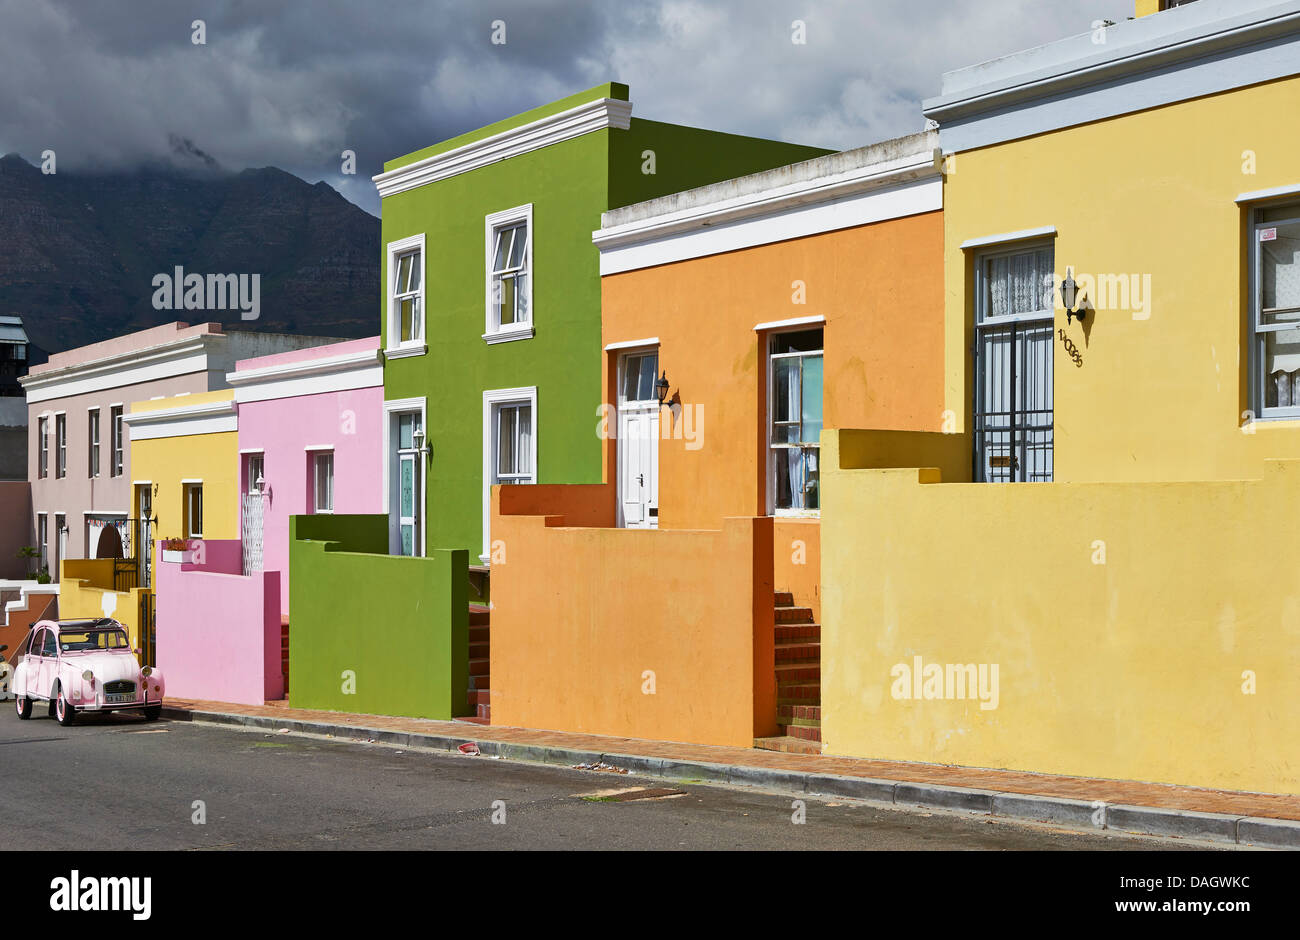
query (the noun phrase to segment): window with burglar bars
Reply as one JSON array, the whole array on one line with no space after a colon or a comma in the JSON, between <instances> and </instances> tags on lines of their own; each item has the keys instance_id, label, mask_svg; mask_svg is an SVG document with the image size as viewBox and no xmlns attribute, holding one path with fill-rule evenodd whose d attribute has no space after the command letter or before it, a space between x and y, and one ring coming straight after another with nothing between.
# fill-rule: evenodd
<instances>
[{"instance_id":1,"label":"window with burglar bars","mask_svg":"<svg viewBox=\"0 0 1300 940\"><path fill-rule=\"evenodd\" d=\"M1053 480L1053 441L1054 437L1053 368L1054 249L1049 243L987 253L976 258L975 409L973 417L974 479L980 482L1047 482Z\"/></svg>"},{"instance_id":2,"label":"window with burglar bars","mask_svg":"<svg viewBox=\"0 0 1300 940\"><path fill-rule=\"evenodd\" d=\"M1253 213L1251 254L1252 266L1252 381L1257 414L1263 417L1300 417L1300 203L1280 206L1256 209Z\"/></svg>"},{"instance_id":3,"label":"window with burglar bars","mask_svg":"<svg viewBox=\"0 0 1300 940\"><path fill-rule=\"evenodd\" d=\"M773 513L780 515L812 514L819 511L819 440L822 426L823 372L823 329L817 329L774 334L769 341L769 385L771 397L769 436L769 491Z\"/></svg>"}]
</instances>

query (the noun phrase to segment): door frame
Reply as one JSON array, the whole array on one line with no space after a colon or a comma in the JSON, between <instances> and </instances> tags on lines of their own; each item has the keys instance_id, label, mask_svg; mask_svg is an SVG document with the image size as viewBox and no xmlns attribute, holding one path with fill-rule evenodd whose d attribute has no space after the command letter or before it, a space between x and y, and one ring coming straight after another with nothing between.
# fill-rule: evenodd
<instances>
[{"instance_id":1,"label":"door frame","mask_svg":"<svg viewBox=\"0 0 1300 940\"><path fill-rule=\"evenodd\" d=\"M631 357L644 355L649 352L654 352L656 357L656 375L658 371L660 345L656 342L637 346L619 347L616 352L615 367L615 402L616 424L615 471L614 476L616 508L616 524L618 528L629 528L624 514L623 481L623 469L627 460L623 431L623 414L638 412L655 414L656 422L655 445L656 449L655 466L654 504L656 512L653 526L638 525L634 528L658 529L659 488L658 471L658 446L661 434L662 406L657 399L627 401L623 399L623 391L627 360Z\"/></svg>"},{"instance_id":2,"label":"door frame","mask_svg":"<svg viewBox=\"0 0 1300 940\"><path fill-rule=\"evenodd\" d=\"M383 505L388 518L389 555L400 555L400 529L397 508L398 493L395 483L399 461L394 459L396 453L392 448L392 442L396 440L396 425L399 413L420 412L420 428L424 431L426 445L430 445L426 404L427 400L424 396L384 401L383 442L381 457ZM419 536L416 557L425 557L427 552L428 509L426 498L427 474L427 460L417 460L416 499L419 512Z\"/></svg>"}]
</instances>

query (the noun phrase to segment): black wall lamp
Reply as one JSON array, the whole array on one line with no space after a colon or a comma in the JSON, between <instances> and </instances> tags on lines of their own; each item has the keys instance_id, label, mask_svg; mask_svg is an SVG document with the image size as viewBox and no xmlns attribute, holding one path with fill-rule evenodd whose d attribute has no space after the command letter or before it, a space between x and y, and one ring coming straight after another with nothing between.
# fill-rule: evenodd
<instances>
[{"instance_id":1,"label":"black wall lamp","mask_svg":"<svg viewBox=\"0 0 1300 940\"><path fill-rule=\"evenodd\" d=\"M666 369L655 383L655 394L661 407L666 403L670 386L666 379Z\"/></svg>"},{"instance_id":2,"label":"black wall lamp","mask_svg":"<svg viewBox=\"0 0 1300 940\"><path fill-rule=\"evenodd\" d=\"M1081 306L1076 309L1076 303L1079 299L1078 294L1078 286L1073 278L1071 269L1067 268L1067 276L1062 282L1060 287L1062 300L1066 311L1068 326L1071 322L1076 315L1082 324L1088 312L1086 306Z\"/></svg>"}]
</instances>

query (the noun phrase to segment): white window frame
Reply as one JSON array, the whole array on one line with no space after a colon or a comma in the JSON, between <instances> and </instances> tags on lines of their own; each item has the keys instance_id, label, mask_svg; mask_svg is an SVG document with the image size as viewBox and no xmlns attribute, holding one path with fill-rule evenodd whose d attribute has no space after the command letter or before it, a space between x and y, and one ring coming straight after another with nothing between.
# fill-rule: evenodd
<instances>
[{"instance_id":1,"label":"white window frame","mask_svg":"<svg viewBox=\"0 0 1300 940\"><path fill-rule=\"evenodd\" d=\"M182 485L184 530L186 539L203 539L203 485L202 481L184 481ZM199 531L195 532L193 515L191 511L193 493L197 490L198 494L199 522Z\"/></svg>"},{"instance_id":2,"label":"white window frame","mask_svg":"<svg viewBox=\"0 0 1300 940\"><path fill-rule=\"evenodd\" d=\"M386 286L386 358L402 358L407 356L422 355L427 352L428 292L426 273L426 241L425 232L387 243ZM405 341L401 340L400 308L394 297L397 257L412 250L418 250L420 287L419 292L420 323L417 337Z\"/></svg>"},{"instance_id":3,"label":"white window frame","mask_svg":"<svg viewBox=\"0 0 1300 940\"><path fill-rule=\"evenodd\" d=\"M243 494L248 495L261 495L262 490L256 486L256 480L259 475L265 483L265 455L264 450L249 450L242 453L244 465L242 469L243 475ZM254 473L254 466L259 465L257 477Z\"/></svg>"},{"instance_id":4,"label":"white window frame","mask_svg":"<svg viewBox=\"0 0 1300 940\"><path fill-rule=\"evenodd\" d=\"M49 475L49 448L50 414L38 416L37 423L38 447L37 454L38 458L37 479L47 479Z\"/></svg>"},{"instance_id":5,"label":"white window frame","mask_svg":"<svg viewBox=\"0 0 1300 940\"><path fill-rule=\"evenodd\" d=\"M1248 359L1250 395L1249 400L1256 420L1273 421L1294 421L1300 417L1300 405L1265 407L1267 377L1264 373L1266 334L1286 332L1300 327L1280 324L1261 324L1260 244L1259 235L1261 229L1300 220L1300 203L1293 199L1253 205L1249 215L1247 230L1250 241L1248 253L1248 281L1249 285L1247 309L1249 342ZM1263 221L1264 210L1290 210L1288 219Z\"/></svg>"},{"instance_id":6,"label":"white window frame","mask_svg":"<svg viewBox=\"0 0 1300 940\"><path fill-rule=\"evenodd\" d=\"M101 463L100 459L102 438L101 409L97 406L87 409L88 421L87 429L88 457L88 479L95 479L101 476Z\"/></svg>"},{"instance_id":7,"label":"white window frame","mask_svg":"<svg viewBox=\"0 0 1300 940\"><path fill-rule=\"evenodd\" d=\"M66 412L55 412L54 417L55 455L55 479L64 479L67 474L67 417Z\"/></svg>"},{"instance_id":8,"label":"white window frame","mask_svg":"<svg viewBox=\"0 0 1300 940\"><path fill-rule=\"evenodd\" d=\"M309 452L311 467L312 500L311 509L312 514L334 514L335 472L334 451L330 449L317 449ZM327 508L322 508L319 487L319 475L320 461L327 457L329 461L329 504Z\"/></svg>"},{"instance_id":9,"label":"white window frame","mask_svg":"<svg viewBox=\"0 0 1300 940\"><path fill-rule=\"evenodd\" d=\"M485 330L482 338L490 344L531 338L534 334L535 312L533 301L536 277L533 256L535 234L532 203L522 205L490 214L485 217ZM526 282L523 294L528 318L526 322L510 324L504 327L499 324L495 295L493 271L497 230L522 222L526 225L527 238L522 270L526 273Z\"/></svg>"},{"instance_id":10,"label":"white window frame","mask_svg":"<svg viewBox=\"0 0 1300 940\"><path fill-rule=\"evenodd\" d=\"M400 535L397 508L398 493L393 485L396 469L390 459L399 414L407 412L420 412L420 428L425 432L425 444L429 445L427 417L427 400L424 396L384 401L383 442L382 452L380 456L383 504L388 518L389 540L389 554L396 556L400 553ZM428 526L426 492L428 461L427 457L418 462L417 502L420 512L420 534L416 557L425 557L427 553L427 532Z\"/></svg>"},{"instance_id":11,"label":"white window frame","mask_svg":"<svg viewBox=\"0 0 1300 940\"><path fill-rule=\"evenodd\" d=\"M42 511L37 513L37 542L38 552L37 575L43 568L48 569L49 513Z\"/></svg>"},{"instance_id":12,"label":"white window frame","mask_svg":"<svg viewBox=\"0 0 1300 940\"><path fill-rule=\"evenodd\" d=\"M125 412L123 403L112 403L110 407L110 434L111 438L110 455L110 477L122 476L124 472L125 437L126 432L123 416Z\"/></svg>"},{"instance_id":13,"label":"white window frame","mask_svg":"<svg viewBox=\"0 0 1300 940\"><path fill-rule=\"evenodd\" d=\"M823 362L823 427L825 427L825 328L823 320L801 323L758 333L763 345L762 350L766 360L767 408L765 418L766 454L766 508L769 515L779 518L820 518L821 490L819 481L819 509L776 508L775 503L776 479L776 462L774 458L773 426L775 409L774 390L774 360L785 358L802 358L819 355ZM771 349L772 340L777 336L786 333L808 332L820 328L823 332L823 343L820 352L812 350L789 353L772 354ZM818 444L818 471L820 476L821 463L820 444Z\"/></svg>"},{"instance_id":14,"label":"white window frame","mask_svg":"<svg viewBox=\"0 0 1300 940\"><path fill-rule=\"evenodd\" d=\"M530 484L537 484L539 477L538 459L539 421L537 402L537 386L487 390L483 392L482 450L483 511L482 528L483 551L479 558L482 564L490 564L490 527L491 487L496 476L495 419L498 406L527 403L530 407L532 431L530 445L531 477Z\"/></svg>"}]
</instances>

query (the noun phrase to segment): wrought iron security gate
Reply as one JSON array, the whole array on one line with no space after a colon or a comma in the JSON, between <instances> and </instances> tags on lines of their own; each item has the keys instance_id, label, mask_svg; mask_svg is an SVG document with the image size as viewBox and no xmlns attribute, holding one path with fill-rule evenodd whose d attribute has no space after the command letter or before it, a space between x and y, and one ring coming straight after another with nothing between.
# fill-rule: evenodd
<instances>
[{"instance_id":1,"label":"wrought iron security gate","mask_svg":"<svg viewBox=\"0 0 1300 940\"><path fill-rule=\"evenodd\" d=\"M156 650L156 620L155 595L151 589L138 592L138 628L141 647L141 664L157 667Z\"/></svg>"},{"instance_id":2,"label":"wrought iron security gate","mask_svg":"<svg viewBox=\"0 0 1300 940\"><path fill-rule=\"evenodd\" d=\"M1050 320L1019 321L977 326L975 351L974 480L982 482L1050 482L1053 478L1054 409L1053 394L1053 324Z\"/></svg>"},{"instance_id":3,"label":"wrought iron security gate","mask_svg":"<svg viewBox=\"0 0 1300 940\"><path fill-rule=\"evenodd\" d=\"M259 493L248 493L241 496L241 535L243 571L244 576L263 571L263 495Z\"/></svg>"}]
</instances>

